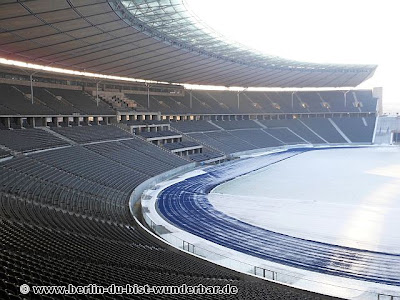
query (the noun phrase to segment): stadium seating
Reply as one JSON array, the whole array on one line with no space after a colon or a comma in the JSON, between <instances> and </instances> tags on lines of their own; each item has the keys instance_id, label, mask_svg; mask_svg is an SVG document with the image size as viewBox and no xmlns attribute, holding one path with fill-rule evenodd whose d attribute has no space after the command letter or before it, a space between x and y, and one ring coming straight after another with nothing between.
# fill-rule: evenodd
<instances>
[{"instance_id":1,"label":"stadium seating","mask_svg":"<svg viewBox=\"0 0 400 300\"><path fill-rule=\"evenodd\" d=\"M224 128L226 130L231 130L249 128L261 128L258 124L251 120L242 120L240 121L213 121L213 123L220 127Z\"/></svg>"},{"instance_id":2,"label":"stadium seating","mask_svg":"<svg viewBox=\"0 0 400 300\"><path fill-rule=\"evenodd\" d=\"M0 130L0 145L3 145L13 150L18 151L26 152L27 151L40 150L60 146L70 145L63 140L43 130L39 129L19 129L17 130Z\"/></svg>"},{"instance_id":3,"label":"stadium seating","mask_svg":"<svg viewBox=\"0 0 400 300\"><path fill-rule=\"evenodd\" d=\"M230 284L238 287L240 293L235 296L225 296L220 299L232 298L309 299L322 299L318 295L281 286L273 283L248 281L239 277L235 272L222 269L168 249L154 241L136 225L130 213L128 202L133 189L148 178L188 162L138 138L125 139L82 146L78 145L15 157L0 164L0 234L2 242L0 246L1 278L0 287L1 299L22 299L19 290L20 284L37 285L86 285L94 283L105 286L112 284L167 285L222 285ZM93 135L97 135L97 139L110 139L109 126L96 126ZM161 295L159 299L185 299L185 295ZM214 295L191 295L195 299L219 299ZM68 128L68 136L73 139L72 131L81 131L80 127ZM211 151L201 154L209 159L215 157ZM118 299L132 299L132 295L120 295ZM154 299L154 295L142 295L137 298ZM20 132L36 131L51 135L43 130L29 129ZM11 130L6 133L18 135L19 130ZM85 141L89 139L78 137L75 141ZM89 299L98 297L87 295ZM92 127L83 127L85 131Z\"/></svg>"},{"instance_id":4,"label":"stadium seating","mask_svg":"<svg viewBox=\"0 0 400 300\"><path fill-rule=\"evenodd\" d=\"M376 121L376 117L368 117L364 118L331 118L334 122L346 135L353 143L371 143Z\"/></svg>"},{"instance_id":5,"label":"stadium seating","mask_svg":"<svg viewBox=\"0 0 400 300\"><path fill-rule=\"evenodd\" d=\"M259 148L274 147L283 145L284 144L277 139L268 134L264 131L260 129L245 129L243 130L239 130L231 131L230 133L235 136L254 145L255 145Z\"/></svg>"},{"instance_id":6,"label":"stadium seating","mask_svg":"<svg viewBox=\"0 0 400 300\"><path fill-rule=\"evenodd\" d=\"M183 133L198 132L212 131L219 130L219 128L213 125L207 121L186 121L182 122L178 121L180 122L171 122L171 126L176 129Z\"/></svg>"},{"instance_id":7,"label":"stadium seating","mask_svg":"<svg viewBox=\"0 0 400 300\"><path fill-rule=\"evenodd\" d=\"M346 141L334 127L330 121L326 118L311 118L307 119L302 119L301 121L320 136L330 143L346 143Z\"/></svg>"},{"instance_id":8,"label":"stadium seating","mask_svg":"<svg viewBox=\"0 0 400 300\"><path fill-rule=\"evenodd\" d=\"M71 103L62 98L58 97L54 94L48 89L40 87L33 87L35 101L39 101L51 109L58 114L64 114L69 115L77 113L82 114L86 114ZM27 94L31 93L30 86L17 86L20 90Z\"/></svg>"},{"instance_id":9,"label":"stadium seating","mask_svg":"<svg viewBox=\"0 0 400 300\"><path fill-rule=\"evenodd\" d=\"M203 150L203 152L189 155L189 158L193 161L197 162L201 162L215 159L220 158L222 157L221 153L216 152L208 150Z\"/></svg>"},{"instance_id":10,"label":"stadium seating","mask_svg":"<svg viewBox=\"0 0 400 300\"><path fill-rule=\"evenodd\" d=\"M62 99L68 102L73 106L81 111L85 114L102 115L114 115L115 111L110 108L109 105L100 100L98 106L96 101L93 97L86 93L82 91L63 89L56 89L52 88L47 90L55 96L62 97Z\"/></svg>"},{"instance_id":11,"label":"stadium seating","mask_svg":"<svg viewBox=\"0 0 400 300\"><path fill-rule=\"evenodd\" d=\"M83 285L93 283L102 285L134 283L139 284L177 285L184 284L224 285L228 283L239 287L239 296L221 296L220 299L243 299L252 298L275 299L322 299L326 297L267 282L253 282L239 277L236 272L223 269L167 248L151 238L133 220L128 203L133 190L146 180L192 161L199 162L218 160L226 154L289 144L314 143L318 144L346 142L334 124L353 142L371 142L375 117L289 119L283 120L234 120L226 115L251 113L292 112L300 113L341 111L366 112L375 110L376 102L369 91L348 93L348 106L344 106L343 92L299 93L291 106L292 93L270 92L241 92L238 108L237 93L210 91L193 91L191 99L188 92L184 97L151 95L150 110L171 114L203 113L208 114L226 114L225 120L178 121L170 122L171 129L154 132L138 132L139 136L135 136L113 125L87 126L70 126L66 123L59 127L52 123L50 129L19 129L22 123L13 118L8 119L13 130L0 123L0 149L0 238L0 260L1 264L0 299L23 299L18 287L24 283L31 285ZM97 104L93 97L83 91L34 87L34 104L29 99L30 90L29 86L0 84L0 114L13 116L26 115L70 115L116 115L115 111L102 101ZM182 134L183 139L157 147L144 139L171 137ZM169 151L203 145L202 152L180 157ZM147 95L129 95L138 105L137 110L147 110ZM168 121L124 121L127 125L168 125ZM158 299L186 299L184 295L161 295ZM195 299L216 299L216 295L191 295ZM154 299L154 295L145 295L137 298ZM136 297L120 295L120 299ZM113 299L104 295L103 299Z\"/></svg>"},{"instance_id":12,"label":"stadium seating","mask_svg":"<svg viewBox=\"0 0 400 300\"><path fill-rule=\"evenodd\" d=\"M292 132L307 142L316 144L325 143L324 141L313 132L300 120L263 120L262 123L269 128L287 128Z\"/></svg>"},{"instance_id":13,"label":"stadium seating","mask_svg":"<svg viewBox=\"0 0 400 300\"><path fill-rule=\"evenodd\" d=\"M2 149L0 149L0 158L2 158L6 157L10 155L9 151Z\"/></svg>"},{"instance_id":14,"label":"stadium seating","mask_svg":"<svg viewBox=\"0 0 400 300\"><path fill-rule=\"evenodd\" d=\"M395 134L394 132L393 138L393 142L396 143L400 143L400 133L396 132Z\"/></svg>"},{"instance_id":15,"label":"stadium seating","mask_svg":"<svg viewBox=\"0 0 400 300\"><path fill-rule=\"evenodd\" d=\"M55 114L56 112L50 108L36 101L32 105L31 99L25 95L24 91L21 91L19 86L13 85L4 84L0 84L0 115L15 115L19 114L24 115L38 115Z\"/></svg>"},{"instance_id":16,"label":"stadium seating","mask_svg":"<svg viewBox=\"0 0 400 300\"><path fill-rule=\"evenodd\" d=\"M132 135L127 132L112 125L108 125L106 126L93 126L71 127L53 127L52 130L59 134L60 134L78 143L83 143L114 139L127 138L132 138Z\"/></svg>"},{"instance_id":17,"label":"stadium seating","mask_svg":"<svg viewBox=\"0 0 400 300\"><path fill-rule=\"evenodd\" d=\"M171 143L167 143L163 145L163 147L171 151L171 150L175 150L180 149L193 147L200 146L198 143L190 141L181 141L183 142Z\"/></svg>"},{"instance_id":18,"label":"stadium seating","mask_svg":"<svg viewBox=\"0 0 400 300\"><path fill-rule=\"evenodd\" d=\"M163 137L167 138L171 136L174 136L181 135L176 132L167 130L163 130L165 131L149 132L140 132L139 134L145 138L150 138Z\"/></svg>"}]
</instances>

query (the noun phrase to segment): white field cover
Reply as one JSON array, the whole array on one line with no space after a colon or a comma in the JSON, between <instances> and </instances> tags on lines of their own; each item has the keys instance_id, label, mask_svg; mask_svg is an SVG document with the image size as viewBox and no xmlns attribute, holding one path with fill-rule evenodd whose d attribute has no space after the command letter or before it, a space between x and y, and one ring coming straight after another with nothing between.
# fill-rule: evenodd
<instances>
[{"instance_id":1,"label":"white field cover","mask_svg":"<svg viewBox=\"0 0 400 300\"><path fill-rule=\"evenodd\" d=\"M209 195L209 200L216 209L245 222L277 232L306 239L359 248L400 254L400 147L367 147L356 149L337 149L307 152L230 181L215 188ZM185 179L203 173L200 169L159 184L153 189L146 191L142 200L143 214L151 218L154 223L166 227L171 233L159 235L170 242L176 240L175 246L182 248L181 239L189 242L199 249L207 249L216 254L204 253L207 259L214 262L240 271L251 272L251 269L245 270L236 261L244 262L252 266L258 266L278 272L278 280L299 288L349 299L378 299L378 294L382 294L379 299L400 300L400 287L391 286L306 271L266 261L226 248L203 239L177 228L160 216L156 209L156 200L158 193L168 186ZM397 295L394 298L384 295Z\"/></svg>"}]
</instances>

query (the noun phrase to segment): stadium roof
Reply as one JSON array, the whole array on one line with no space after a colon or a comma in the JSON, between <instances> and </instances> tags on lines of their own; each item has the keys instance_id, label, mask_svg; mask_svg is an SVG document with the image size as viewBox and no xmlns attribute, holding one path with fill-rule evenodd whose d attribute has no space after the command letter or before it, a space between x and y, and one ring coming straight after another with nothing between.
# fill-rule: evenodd
<instances>
[{"instance_id":1,"label":"stadium roof","mask_svg":"<svg viewBox=\"0 0 400 300\"><path fill-rule=\"evenodd\" d=\"M59 0L14 1L7 0L0 3L0 56L5 58L89 72L174 83L188 83L192 84L252 87L354 87L373 75L376 65L350 65L306 63L283 59L275 56L267 56L228 41L203 23L188 9L184 0Z\"/></svg>"}]
</instances>

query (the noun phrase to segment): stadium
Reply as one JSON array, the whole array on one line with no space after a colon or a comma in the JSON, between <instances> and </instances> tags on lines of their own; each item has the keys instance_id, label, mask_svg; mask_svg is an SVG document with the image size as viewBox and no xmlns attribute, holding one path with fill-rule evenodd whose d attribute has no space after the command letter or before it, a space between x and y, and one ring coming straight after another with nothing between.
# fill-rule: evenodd
<instances>
[{"instance_id":1,"label":"stadium","mask_svg":"<svg viewBox=\"0 0 400 300\"><path fill-rule=\"evenodd\" d=\"M96 0L18 1L0 1L0 184L1 276L0 299L359 299L400 300L400 242L398 213L400 209L400 117L384 116L383 88L358 88L373 76L378 65L310 63L263 54L239 44L232 43L200 21L182 0Z\"/></svg>"}]
</instances>

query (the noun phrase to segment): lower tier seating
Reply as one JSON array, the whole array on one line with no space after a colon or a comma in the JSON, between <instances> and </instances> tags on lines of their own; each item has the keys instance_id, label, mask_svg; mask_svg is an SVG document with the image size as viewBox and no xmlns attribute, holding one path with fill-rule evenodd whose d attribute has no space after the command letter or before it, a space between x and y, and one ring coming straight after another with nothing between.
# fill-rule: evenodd
<instances>
[{"instance_id":1,"label":"lower tier seating","mask_svg":"<svg viewBox=\"0 0 400 300\"><path fill-rule=\"evenodd\" d=\"M156 242L135 223L128 205L131 193L136 186L152 176L184 164L188 162L138 138L82 146L78 145L19 156L0 163L0 260L1 266L0 299L27 299L19 290L20 285L81 285L96 284L101 286L132 284L145 285L216 285L223 286L227 284L238 286L238 295L190 295L194 299L318 299L330 298L269 282L249 281L241 277L235 272L218 267L177 251L171 250ZM187 299L187 295L84 295L78 299ZM52 299L47 295L36 296L40 299ZM71 295L61 297L65 299L76 299ZM212 152L203 153L212 158Z\"/></svg>"}]
</instances>

